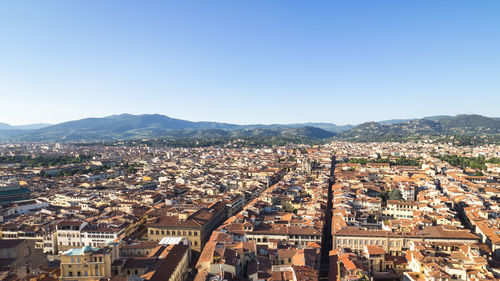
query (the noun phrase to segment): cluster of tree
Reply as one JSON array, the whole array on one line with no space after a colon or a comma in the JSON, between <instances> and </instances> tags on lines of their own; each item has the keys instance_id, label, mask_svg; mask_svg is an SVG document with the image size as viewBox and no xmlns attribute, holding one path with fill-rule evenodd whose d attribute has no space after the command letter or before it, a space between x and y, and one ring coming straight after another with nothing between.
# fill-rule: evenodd
<instances>
[{"instance_id":1,"label":"cluster of tree","mask_svg":"<svg viewBox=\"0 0 500 281\"><path fill-rule=\"evenodd\" d=\"M348 160L347 162L350 163L358 163L364 165L368 163L388 163L391 165L413 166L418 166L421 164L420 161L422 159L411 159L404 156L402 156L395 159L383 158L379 157L375 159L357 158L353 158Z\"/></svg>"},{"instance_id":2,"label":"cluster of tree","mask_svg":"<svg viewBox=\"0 0 500 281\"><path fill-rule=\"evenodd\" d=\"M400 200L402 199L402 195L400 190L398 188L394 188L389 192L388 196L389 200Z\"/></svg>"},{"instance_id":3,"label":"cluster of tree","mask_svg":"<svg viewBox=\"0 0 500 281\"><path fill-rule=\"evenodd\" d=\"M197 147L208 147L212 146L225 147L232 147L236 148L245 147L258 148L280 146L292 144L296 144L317 145L326 143L326 140L322 139L315 139L298 137L276 136L248 136L244 137L235 137L201 138L183 138L161 139L136 140L134 141L123 141L112 144L118 146L122 145L133 146L143 145L152 146L184 147L188 148Z\"/></svg>"},{"instance_id":4,"label":"cluster of tree","mask_svg":"<svg viewBox=\"0 0 500 281\"><path fill-rule=\"evenodd\" d=\"M401 191L397 188L394 188L389 191L384 191L379 194L381 195L379 195L383 202L383 204L386 204L387 200L402 200L402 195Z\"/></svg>"},{"instance_id":5,"label":"cluster of tree","mask_svg":"<svg viewBox=\"0 0 500 281\"><path fill-rule=\"evenodd\" d=\"M41 172L39 176L49 178L54 177L61 177L78 175L89 174L99 174L109 169L111 167L105 166L94 166L87 169L76 168L74 169L67 169L59 171L57 174L53 175L49 174L44 171Z\"/></svg>"},{"instance_id":6,"label":"cluster of tree","mask_svg":"<svg viewBox=\"0 0 500 281\"><path fill-rule=\"evenodd\" d=\"M435 142L442 143L451 143L457 146L478 146L488 144L500 144L500 134L482 135L456 135L458 134L451 135L447 134L445 135L433 136L432 138Z\"/></svg>"},{"instance_id":7,"label":"cluster of tree","mask_svg":"<svg viewBox=\"0 0 500 281\"><path fill-rule=\"evenodd\" d=\"M485 139L484 138L480 138L476 136L460 135L455 135L453 139L453 143L458 146L474 146L481 145L485 143Z\"/></svg>"},{"instance_id":8,"label":"cluster of tree","mask_svg":"<svg viewBox=\"0 0 500 281\"><path fill-rule=\"evenodd\" d=\"M340 135L334 138L355 142L401 142L399 143L408 142L413 142L425 140L432 140L439 143L451 143L457 146L478 146L488 144L500 144L500 134L469 135L461 134L462 135L452 134L426 135L414 134L405 135L403 134L393 134L389 133L376 135L378 134L365 133L367 134L360 133L360 136L346 136Z\"/></svg>"},{"instance_id":9,"label":"cluster of tree","mask_svg":"<svg viewBox=\"0 0 500 281\"><path fill-rule=\"evenodd\" d=\"M297 209L294 208L292 203L291 202L282 200L282 198L278 197L273 197L272 200L272 204L275 205L280 205L282 206L282 210L286 212L297 212Z\"/></svg>"},{"instance_id":10,"label":"cluster of tree","mask_svg":"<svg viewBox=\"0 0 500 281\"><path fill-rule=\"evenodd\" d=\"M88 155L82 155L77 157L64 155L56 156L37 156L35 157L23 155L19 155L15 156L0 156L0 163L12 163L21 164L25 166L33 167L37 167L56 166L70 164L76 164L86 162L92 159L92 156Z\"/></svg>"},{"instance_id":11,"label":"cluster of tree","mask_svg":"<svg viewBox=\"0 0 500 281\"><path fill-rule=\"evenodd\" d=\"M476 157L467 157L455 155L443 155L441 156L437 156L440 160L448 162L450 165L463 168L468 167L476 169L485 170L486 168L486 163L491 163L500 164L500 158L492 158L486 159L486 158L482 156Z\"/></svg>"},{"instance_id":12,"label":"cluster of tree","mask_svg":"<svg viewBox=\"0 0 500 281\"><path fill-rule=\"evenodd\" d=\"M134 174L135 174L137 170L137 167L143 166L142 164L138 163L133 163L125 162L122 166L123 172L124 170L124 175L129 176L127 175Z\"/></svg>"},{"instance_id":13,"label":"cluster of tree","mask_svg":"<svg viewBox=\"0 0 500 281\"><path fill-rule=\"evenodd\" d=\"M292 204L293 203L291 203L287 201L283 202L282 203L282 207L283 211L288 212L296 212Z\"/></svg>"}]
</instances>

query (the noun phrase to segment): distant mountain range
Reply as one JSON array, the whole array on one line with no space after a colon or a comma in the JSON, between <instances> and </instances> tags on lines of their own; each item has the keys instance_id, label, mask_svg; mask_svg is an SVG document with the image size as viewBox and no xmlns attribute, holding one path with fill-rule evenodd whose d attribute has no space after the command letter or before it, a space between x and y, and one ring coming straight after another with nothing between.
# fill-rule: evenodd
<instances>
[{"instance_id":1,"label":"distant mountain range","mask_svg":"<svg viewBox=\"0 0 500 281\"><path fill-rule=\"evenodd\" d=\"M5 123L0 123L0 130L28 130L39 129L50 126L52 124L40 123L24 125L13 126Z\"/></svg>"},{"instance_id":2,"label":"distant mountain range","mask_svg":"<svg viewBox=\"0 0 500 281\"><path fill-rule=\"evenodd\" d=\"M427 117L420 119L398 119L364 123L357 126L347 125L341 126L330 123L307 123L262 125L264 124L241 125L213 122L195 122L173 118L157 114L134 115L128 114L123 114L99 118L89 118L61 123L56 125L40 124L21 126L12 126L0 122L0 140L27 141L106 141L149 138L183 138L252 137L267 136L293 138L322 139L333 138L360 141L402 140L427 135L435 136L444 134L455 135L500 135L500 119L476 115L439 116Z\"/></svg>"},{"instance_id":3,"label":"distant mountain range","mask_svg":"<svg viewBox=\"0 0 500 281\"><path fill-rule=\"evenodd\" d=\"M363 141L387 141L391 140L398 141L409 139L415 139L424 136L454 135L459 136L478 136L483 135L500 136L500 118L492 118L479 115L458 115L456 116L439 116L427 117L420 119L412 119L399 122L366 122L340 134L340 138L348 140Z\"/></svg>"},{"instance_id":4,"label":"distant mountain range","mask_svg":"<svg viewBox=\"0 0 500 281\"><path fill-rule=\"evenodd\" d=\"M31 141L104 141L149 138L187 138L191 137L202 138L270 136L296 138L303 138L322 139L332 137L339 133L349 129L354 126L339 126L327 123L309 123L284 125L280 124L266 125L260 124L246 125L212 122L195 122L173 118L157 114L134 115L128 114L122 114L99 118L88 118L27 130L5 124L0 127L0 138L4 140Z\"/></svg>"}]
</instances>

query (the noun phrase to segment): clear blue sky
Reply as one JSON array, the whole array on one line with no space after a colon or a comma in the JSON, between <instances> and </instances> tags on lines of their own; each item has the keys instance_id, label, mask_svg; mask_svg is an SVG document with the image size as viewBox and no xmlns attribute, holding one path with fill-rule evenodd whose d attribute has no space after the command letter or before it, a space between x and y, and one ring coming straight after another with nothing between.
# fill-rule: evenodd
<instances>
[{"instance_id":1,"label":"clear blue sky","mask_svg":"<svg viewBox=\"0 0 500 281\"><path fill-rule=\"evenodd\" d=\"M34 1L12 0L0 2L0 122L19 124L42 122L54 123L86 117L95 117L124 113L158 113L182 119L232 122L241 124L256 123L329 122L343 124L397 118L421 117L442 114L476 113L491 116L500 116L500 1L462 1L456 0L396 1L294 1L290 0L220 1L117 1L88 0Z\"/></svg>"}]
</instances>

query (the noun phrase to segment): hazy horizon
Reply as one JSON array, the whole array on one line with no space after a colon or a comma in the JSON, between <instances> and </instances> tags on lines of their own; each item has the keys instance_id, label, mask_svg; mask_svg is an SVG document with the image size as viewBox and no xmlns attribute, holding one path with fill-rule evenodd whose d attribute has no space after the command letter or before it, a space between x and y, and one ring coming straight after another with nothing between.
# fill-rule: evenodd
<instances>
[{"instance_id":1,"label":"hazy horizon","mask_svg":"<svg viewBox=\"0 0 500 281\"><path fill-rule=\"evenodd\" d=\"M103 118L113 116L117 116L125 114L138 115L154 115L158 114L166 116L171 118L178 119L195 122L210 122L225 123L239 125L284 125L295 124L318 123L323 123L334 124L340 126L348 126L350 125L355 126L367 122L376 122L396 120L417 119L421 119L429 117L442 116L447 115L445 114L433 115L417 117L399 118L395 118L372 120L366 120L359 123L337 123L325 121L309 121L295 122L273 123L238 123L223 121L218 121L206 119L202 120L193 120L178 118L177 117L164 114L156 113L143 113L139 114L123 113L114 114L103 116L89 116L77 119L65 120L61 122L55 123L48 123L40 122L36 123L18 124L12 124L5 122L0 121L2 123L18 127L34 125L54 125L67 122L75 121L83 119L92 118ZM496 116L490 116L482 115L490 118L500 118ZM475 113L465 114L466 115L481 115ZM463 114L456 114L459 115L465 115ZM450 116L456 116L455 114Z\"/></svg>"}]
</instances>

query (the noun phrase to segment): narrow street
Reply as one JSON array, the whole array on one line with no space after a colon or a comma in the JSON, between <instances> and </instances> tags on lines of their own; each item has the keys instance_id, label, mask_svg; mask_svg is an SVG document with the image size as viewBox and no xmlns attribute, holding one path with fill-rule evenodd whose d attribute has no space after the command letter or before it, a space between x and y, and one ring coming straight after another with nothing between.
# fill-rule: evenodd
<instances>
[{"instance_id":1,"label":"narrow street","mask_svg":"<svg viewBox=\"0 0 500 281\"><path fill-rule=\"evenodd\" d=\"M329 270L330 264L329 253L332 248L332 235L331 231L332 227L332 204L333 194L332 187L335 182L335 178L334 174L335 170L335 156L332 156L332 161L330 174L330 178L328 182L328 194L327 203L324 212L325 212L322 238L321 245L320 261L319 280L329 280Z\"/></svg>"}]
</instances>

